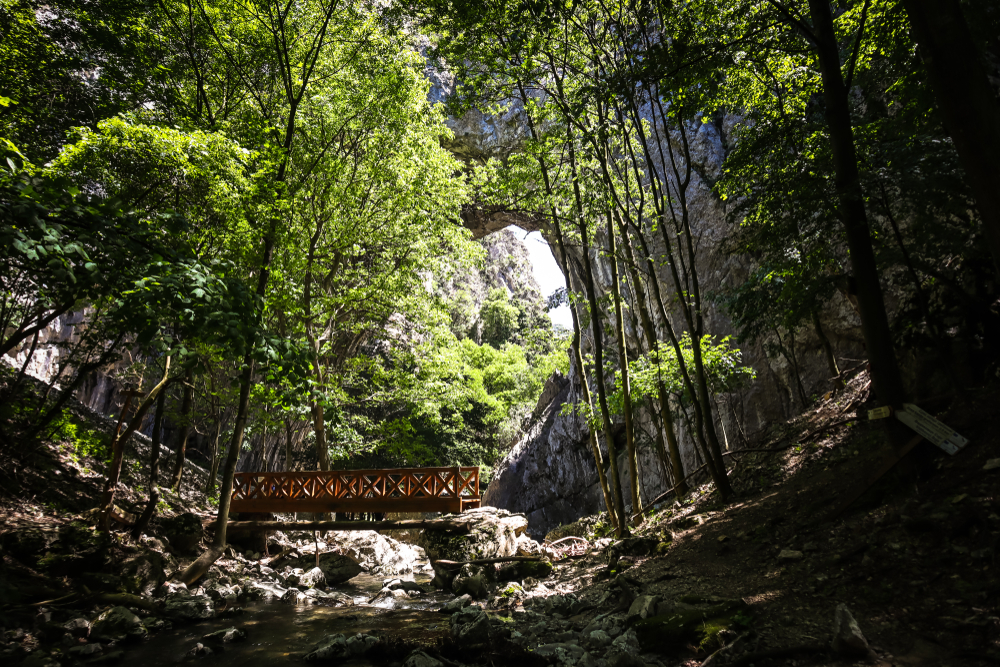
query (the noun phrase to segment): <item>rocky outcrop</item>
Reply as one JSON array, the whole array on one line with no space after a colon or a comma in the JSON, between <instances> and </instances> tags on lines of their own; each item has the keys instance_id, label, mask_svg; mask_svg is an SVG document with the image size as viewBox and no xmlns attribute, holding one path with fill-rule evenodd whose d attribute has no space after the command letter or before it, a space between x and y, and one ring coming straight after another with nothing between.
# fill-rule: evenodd
<instances>
[{"instance_id":1,"label":"rocky outcrop","mask_svg":"<svg viewBox=\"0 0 1000 667\"><path fill-rule=\"evenodd\" d=\"M589 449L587 425L573 415L559 415L561 404L580 402L579 370L571 363L568 389L539 409L523 437L497 467L486 495L486 502L528 515L532 534L539 537L552 528L603 508L596 467ZM774 422L783 422L802 409L798 386L800 381L806 396L831 390L830 373L819 337L811 329L798 331L795 340L796 368L783 356L768 356L761 344L743 349L743 363L757 372L755 383L717 401L715 426L724 447L735 448ZM732 229L726 217L726 204L713 191L729 148L728 141L739 118L729 115L716 122L691 121L685 128L693 177L686 193L697 250L696 262L703 295L742 282L753 268L750 259L726 254L721 247ZM495 122L508 127L522 118L515 103L500 119L488 119L477 112L449 121L462 129L456 154L485 151L494 156L505 156L516 150L524 135L511 129L498 133ZM672 487L666 470L654 449L654 419L647 406L639 406L636 422L638 461L642 501L647 502ZM862 358L860 322L848 300L835 294L819 316L836 356ZM597 228L591 256L599 299L610 293L612 281L604 230ZM482 211L463 220L477 238L497 228L494 219L510 224L522 224L500 211ZM720 337L736 334L732 323L716 303L704 303L705 331ZM685 470L695 470L701 463L690 436L681 424L678 433ZM583 283L575 267L583 266L580 247L569 247L571 274L568 278L573 291L582 292ZM641 333L629 315L626 319L626 338L632 354L645 349ZM669 299L673 283L665 264L657 277ZM550 242L554 241L543 222L533 218L523 222L525 229L540 229ZM592 332L585 329L581 346L585 356L593 352ZM664 142L679 147L683 144L678 127L668 132ZM616 341L608 335L604 346L614 356ZM662 252L662 239L649 239L655 252ZM624 457L619 462L620 475L628 475ZM622 292L626 302L635 299L626 286ZM433 94L446 97L450 89L446 85ZM671 314L674 324L683 330L681 317ZM474 139L477 126L484 139ZM606 445L602 443L606 465Z\"/></svg>"},{"instance_id":2,"label":"rocky outcrop","mask_svg":"<svg viewBox=\"0 0 1000 667\"><path fill-rule=\"evenodd\" d=\"M542 392L542 400L548 398L548 402L535 408L536 418L521 439L494 468L494 477L484 494L483 503L523 513L528 521L528 533L540 541L552 527L571 522L583 515L597 513L603 501L598 483L598 476L586 432L578 420L562 417L559 413L562 404L573 401L574 391L569 379L554 376Z\"/></svg>"}]
</instances>

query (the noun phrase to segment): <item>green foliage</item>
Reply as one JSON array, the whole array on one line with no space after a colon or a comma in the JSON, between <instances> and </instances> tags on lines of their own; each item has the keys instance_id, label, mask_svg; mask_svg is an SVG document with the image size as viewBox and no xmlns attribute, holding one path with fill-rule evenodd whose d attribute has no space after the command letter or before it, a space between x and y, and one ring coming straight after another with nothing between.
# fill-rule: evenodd
<instances>
[{"instance_id":1,"label":"green foliage","mask_svg":"<svg viewBox=\"0 0 1000 667\"><path fill-rule=\"evenodd\" d=\"M72 414L69 410L64 410L50 424L50 439L55 442L60 442L71 446L74 458L78 460L84 458L94 458L103 463L108 463L111 457L110 444L110 438L100 431L94 428L85 421Z\"/></svg>"},{"instance_id":2,"label":"green foliage","mask_svg":"<svg viewBox=\"0 0 1000 667\"><path fill-rule=\"evenodd\" d=\"M502 288L493 288L489 293L480 311L480 315L482 319L482 343L496 347L499 347L513 340L520 329L519 322L521 311L516 305L512 303L506 290Z\"/></svg>"}]
</instances>

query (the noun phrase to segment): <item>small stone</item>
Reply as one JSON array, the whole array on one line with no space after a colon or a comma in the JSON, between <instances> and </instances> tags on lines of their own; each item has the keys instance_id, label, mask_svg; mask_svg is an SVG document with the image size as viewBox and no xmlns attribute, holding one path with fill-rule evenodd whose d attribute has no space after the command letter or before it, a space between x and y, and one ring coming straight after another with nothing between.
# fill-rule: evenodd
<instances>
[{"instance_id":1,"label":"small stone","mask_svg":"<svg viewBox=\"0 0 1000 667\"><path fill-rule=\"evenodd\" d=\"M185 656L185 659L191 659L207 657L215 653L212 649L198 642Z\"/></svg>"},{"instance_id":2,"label":"small stone","mask_svg":"<svg viewBox=\"0 0 1000 667\"><path fill-rule=\"evenodd\" d=\"M230 627L210 633L202 637L202 642L227 643L237 642L245 640L247 635L244 630L234 627Z\"/></svg>"},{"instance_id":3,"label":"small stone","mask_svg":"<svg viewBox=\"0 0 1000 667\"><path fill-rule=\"evenodd\" d=\"M995 458L993 459L989 459L986 463L983 468L984 471L989 471L997 469L1000 469L1000 458Z\"/></svg>"},{"instance_id":4,"label":"small stone","mask_svg":"<svg viewBox=\"0 0 1000 667\"><path fill-rule=\"evenodd\" d=\"M779 561L797 561L803 559L804 555L802 551L791 550L789 549L785 549L780 552L777 557Z\"/></svg>"}]
</instances>

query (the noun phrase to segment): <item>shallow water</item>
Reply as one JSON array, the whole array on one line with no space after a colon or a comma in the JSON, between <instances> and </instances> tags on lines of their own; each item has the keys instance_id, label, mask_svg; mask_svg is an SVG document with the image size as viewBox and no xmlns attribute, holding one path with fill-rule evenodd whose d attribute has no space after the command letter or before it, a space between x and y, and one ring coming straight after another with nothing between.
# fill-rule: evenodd
<instances>
[{"instance_id":1,"label":"shallow water","mask_svg":"<svg viewBox=\"0 0 1000 667\"><path fill-rule=\"evenodd\" d=\"M248 634L245 641L218 646L206 643L216 653L201 659L215 667L271 665L277 660L299 659L324 637L331 634L369 633L430 646L449 633L448 618L434 610L447 598L437 590L420 599L379 601L375 607L365 604L381 587L383 577L361 575L332 589L355 597L354 607L335 608L312 605L290 605L277 602L256 604L201 623L175 626L172 630L160 632L140 645L125 648L124 663L140 667L175 664L184 661L186 655L206 635L217 630L232 627L243 629ZM429 590L430 577L418 576L414 579Z\"/></svg>"}]
</instances>

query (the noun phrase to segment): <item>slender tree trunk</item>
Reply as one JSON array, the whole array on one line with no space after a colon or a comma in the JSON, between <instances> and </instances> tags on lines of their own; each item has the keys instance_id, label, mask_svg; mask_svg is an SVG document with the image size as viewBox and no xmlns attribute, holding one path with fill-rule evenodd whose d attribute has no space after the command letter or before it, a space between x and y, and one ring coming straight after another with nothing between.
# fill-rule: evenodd
<instances>
[{"instance_id":1,"label":"slender tree trunk","mask_svg":"<svg viewBox=\"0 0 1000 667\"><path fill-rule=\"evenodd\" d=\"M175 462L171 485L175 492L179 493L181 484L186 454L186 449L191 430L190 415L193 399L192 373L189 371L185 379L182 403L181 419L183 423L181 437L176 451Z\"/></svg>"},{"instance_id":2,"label":"slender tree trunk","mask_svg":"<svg viewBox=\"0 0 1000 667\"><path fill-rule=\"evenodd\" d=\"M120 478L124 452L124 447L128 440L139 427L144 417L158 395L168 383L169 379L170 357L166 357L163 377L159 383L153 387L140 405L124 433L117 433L112 443L112 460L104 487L100 512L102 530L109 530L115 495Z\"/></svg>"},{"instance_id":3,"label":"slender tree trunk","mask_svg":"<svg viewBox=\"0 0 1000 667\"><path fill-rule=\"evenodd\" d=\"M156 488L158 481L159 464L161 449L162 425L164 413L166 395L167 391L161 391L157 398L156 409L154 415L154 421L151 446L150 461L149 487L151 492Z\"/></svg>"},{"instance_id":4,"label":"slender tree trunk","mask_svg":"<svg viewBox=\"0 0 1000 667\"><path fill-rule=\"evenodd\" d=\"M215 488L219 462L219 446L222 426L221 415L217 409L215 416L215 431L213 439L212 456L208 479L205 490L206 494L210 494Z\"/></svg>"},{"instance_id":5,"label":"slender tree trunk","mask_svg":"<svg viewBox=\"0 0 1000 667\"><path fill-rule=\"evenodd\" d=\"M669 404L669 397L661 377L657 378L657 398L659 406L662 434L658 429L656 441L661 458L666 461L667 457L663 444L663 435L666 436L671 472L675 482L675 496L679 498L687 495L689 491L686 482L673 419ZM658 337L646 302L647 296L638 267L632 241L626 225L621 224L621 234L627 260L626 264L630 271L635 292L635 304L639 312L640 320L649 350L657 355L657 365L661 363ZM651 278L652 282L657 280L655 274Z\"/></svg>"},{"instance_id":6,"label":"slender tree trunk","mask_svg":"<svg viewBox=\"0 0 1000 667\"><path fill-rule=\"evenodd\" d=\"M824 97L840 216L846 232L853 276L858 286L857 297L873 386L881 404L901 408L906 397L895 353L871 238L858 168L848 97L841 69L840 56L829 5L826 0L809 0L822 77ZM905 428L896 424L895 420L884 420L893 446L900 447L906 438Z\"/></svg>"},{"instance_id":7,"label":"slender tree trunk","mask_svg":"<svg viewBox=\"0 0 1000 667\"><path fill-rule=\"evenodd\" d=\"M596 432L589 420L587 424L589 441L594 458L605 503L612 525L619 531L619 518L612 497ZM578 312L576 304L570 302L570 308L574 334L571 348L579 372L583 398L589 409L593 411L593 403L590 391L586 368L581 350L582 340L582 335ZM571 284L571 277L569 261L557 214L553 211L553 226L560 254L561 264L567 283L568 288ZM547 170L543 175L547 182Z\"/></svg>"},{"instance_id":8,"label":"slender tree trunk","mask_svg":"<svg viewBox=\"0 0 1000 667\"><path fill-rule=\"evenodd\" d=\"M823 349L825 357L834 387L835 392L842 390L845 386L834 351L833 347L822 325L817 311L814 308L811 312L811 316L815 331Z\"/></svg>"},{"instance_id":9,"label":"slender tree trunk","mask_svg":"<svg viewBox=\"0 0 1000 667\"><path fill-rule=\"evenodd\" d=\"M623 397L623 409L626 434L626 453L628 460L631 488L632 514L641 512L642 506L633 420L633 409L629 376L627 348L624 327L624 319L621 305L622 297L618 267L617 246L613 221L613 213L609 210L607 230L609 241L609 256L612 278L612 296L614 304L615 330L618 345L621 386Z\"/></svg>"},{"instance_id":10,"label":"slender tree trunk","mask_svg":"<svg viewBox=\"0 0 1000 667\"><path fill-rule=\"evenodd\" d=\"M976 201L988 247L992 255L995 269L1000 275L1000 106L958 0L903 0L902 4L906 11L943 120L955 147Z\"/></svg>"},{"instance_id":11,"label":"slender tree trunk","mask_svg":"<svg viewBox=\"0 0 1000 667\"><path fill-rule=\"evenodd\" d=\"M317 402L312 406L313 424L315 437L318 466L319 470L326 471L330 470L329 452L326 438L325 417L323 406Z\"/></svg>"}]
</instances>

